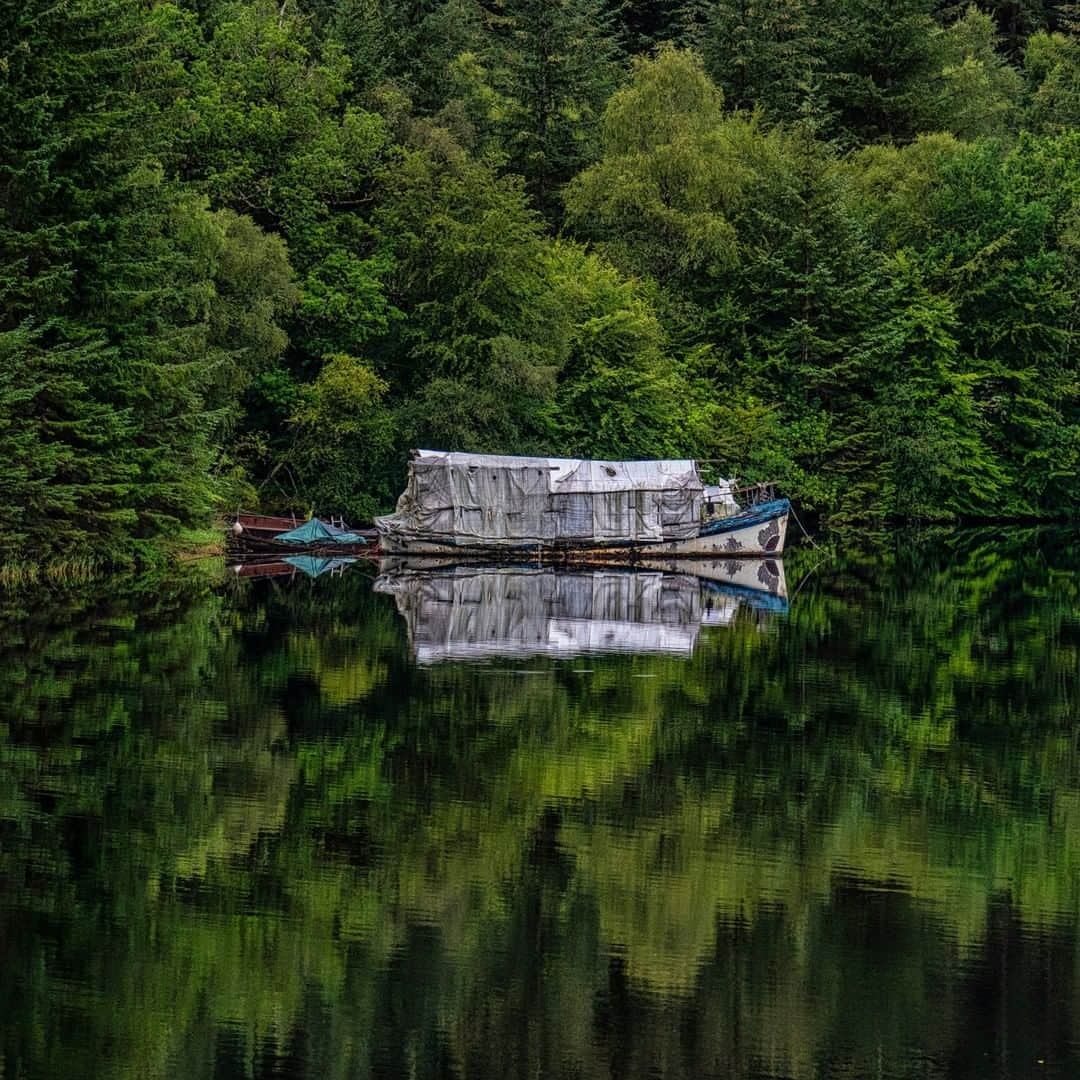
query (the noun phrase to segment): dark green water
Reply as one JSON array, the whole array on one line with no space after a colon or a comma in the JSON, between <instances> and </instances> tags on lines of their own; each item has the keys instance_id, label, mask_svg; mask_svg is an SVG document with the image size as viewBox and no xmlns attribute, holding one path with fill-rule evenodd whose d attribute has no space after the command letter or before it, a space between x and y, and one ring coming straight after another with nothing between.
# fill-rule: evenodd
<instances>
[{"instance_id":1,"label":"dark green water","mask_svg":"<svg viewBox=\"0 0 1080 1080\"><path fill-rule=\"evenodd\" d=\"M820 566L782 613L719 605L685 632L623 640L624 652L573 656L574 635L558 637L563 653L467 662L417 652L424 629L356 568L314 581L120 582L0 601L0 1077L456 1077L991 1078L1080 1076L1080 582L1074 534L1016 533L1003 540L958 535ZM788 558L792 592L814 559Z\"/></svg>"}]
</instances>

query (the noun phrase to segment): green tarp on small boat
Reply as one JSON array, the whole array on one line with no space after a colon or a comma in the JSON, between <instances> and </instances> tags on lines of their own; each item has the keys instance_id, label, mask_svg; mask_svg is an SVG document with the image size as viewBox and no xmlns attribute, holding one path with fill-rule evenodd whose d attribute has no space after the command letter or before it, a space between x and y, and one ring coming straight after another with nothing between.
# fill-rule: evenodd
<instances>
[{"instance_id":1,"label":"green tarp on small boat","mask_svg":"<svg viewBox=\"0 0 1080 1080\"><path fill-rule=\"evenodd\" d=\"M294 529L274 535L273 540L287 543L304 544L324 543L329 544L366 544L366 540L357 533L341 529L317 518L313 518Z\"/></svg>"}]
</instances>

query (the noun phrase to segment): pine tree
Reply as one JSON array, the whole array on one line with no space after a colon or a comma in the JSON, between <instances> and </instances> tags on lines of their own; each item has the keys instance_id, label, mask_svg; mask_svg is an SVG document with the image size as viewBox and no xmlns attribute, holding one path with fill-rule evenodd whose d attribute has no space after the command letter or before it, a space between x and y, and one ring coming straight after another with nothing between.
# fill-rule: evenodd
<instances>
[{"instance_id":1,"label":"pine tree","mask_svg":"<svg viewBox=\"0 0 1080 1080\"><path fill-rule=\"evenodd\" d=\"M752 0L704 0L684 8L684 40L700 52L711 77L723 91L727 105L739 108L762 108L772 121L810 120L820 124L828 114L822 79L827 41L817 0L775 0L766 4Z\"/></svg>"},{"instance_id":2,"label":"pine tree","mask_svg":"<svg viewBox=\"0 0 1080 1080\"><path fill-rule=\"evenodd\" d=\"M205 317L212 290L214 242L205 210L168 179L164 165L170 154L171 109L181 89L188 23L174 8L115 0L74 0L69 5L5 0L0 6L0 168L5 192L0 213L0 321L6 365L0 408L0 425L15 454L14 497L21 497L17 540L40 557L77 543L109 557L182 524L203 520L212 498L210 428L202 394L215 355L206 348Z\"/></svg>"},{"instance_id":3,"label":"pine tree","mask_svg":"<svg viewBox=\"0 0 1080 1080\"><path fill-rule=\"evenodd\" d=\"M509 167L526 178L527 188L547 217L558 216L557 191L592 153L602 108L615 83L617 44L603 0L498 0L483 9L486 31L478 52L484 77L495 94L493 112L485 120L507 156Z\"/></svg>"},{"instance_id":4,"label":"pine tree","mask_svg":"<svg viewBox=\"0 0 1080 1080\"><path fill-rule=\"evenodd\" d=\"M818 10L825 38L825 89L835 118L835 136L845 143L867 142L881 139L899 141L910 139L920 131L933 130L932 99L925 88L938 73L931 0L894 0L886 5L873 0L821 0Z\"/></svg>"}]
</instances>

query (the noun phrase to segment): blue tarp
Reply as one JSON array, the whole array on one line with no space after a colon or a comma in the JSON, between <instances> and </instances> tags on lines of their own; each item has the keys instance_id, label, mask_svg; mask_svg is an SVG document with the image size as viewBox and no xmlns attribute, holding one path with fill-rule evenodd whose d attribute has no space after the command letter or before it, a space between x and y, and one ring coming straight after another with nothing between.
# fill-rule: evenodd
<instances>
[{"instance_id":1,"label":"blue tarp","mask_svg":"<svg viewBox=\"0 0 1080 1080\"><path fill-rule=\"evenodd\" d=\"M313 518L294 529L274 535L273 540L287 543L304 544L324 543L329 544L366 544L366 540L360 535L329 524L317 518Z\"/></svg>"},{"instance_id":2,"label":"blue tarp","mask_svg":"<svg viewBox=\"0 0 1080 1080\"><path fill-rule=\"evenodd\" d=\"M791 504L786 497L751 506L733 515L708 522L701 528L701 536L715 535L748 527L789 513Z\"/></svg>"}]
</instances>

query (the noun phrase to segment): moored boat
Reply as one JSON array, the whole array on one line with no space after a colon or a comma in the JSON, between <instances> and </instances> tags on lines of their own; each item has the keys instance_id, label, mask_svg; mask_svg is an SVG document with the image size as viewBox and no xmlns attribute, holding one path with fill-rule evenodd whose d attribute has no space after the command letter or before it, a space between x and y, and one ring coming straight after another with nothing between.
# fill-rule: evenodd
<instances>
[{"instance_id":1,"label":"moored boat","mask_svg":"<svg viewBox=\"0 0 1080 1080\"><path fill-rule=\"evenodd\" d=\"M652 557L759 557L779 555L783 551L791 503L785 498L752 499L766 489L738 489L732 480L706 487L694 460L608 461L470 454L421 450L412 453L407 484L394 514L375 519L382 551L395 554L505 557L526 554L573 558ZM739 504L738 493L752 496L749 504Z\"/></svg>"},{"instance_id":2,"label":"moored boat","mask_svg":"<svg viewBox=\"0 0 1080 1080\"><path fill-rule=\"evenodd\" d=\"M230 529L230 546L237 551L253 554L297 552L320 554L342 555L369 554L376 536L373 530L351 530L342 523L315 517L305 520L258 515L238 514Z\"/></svg>"}]
</instances>

